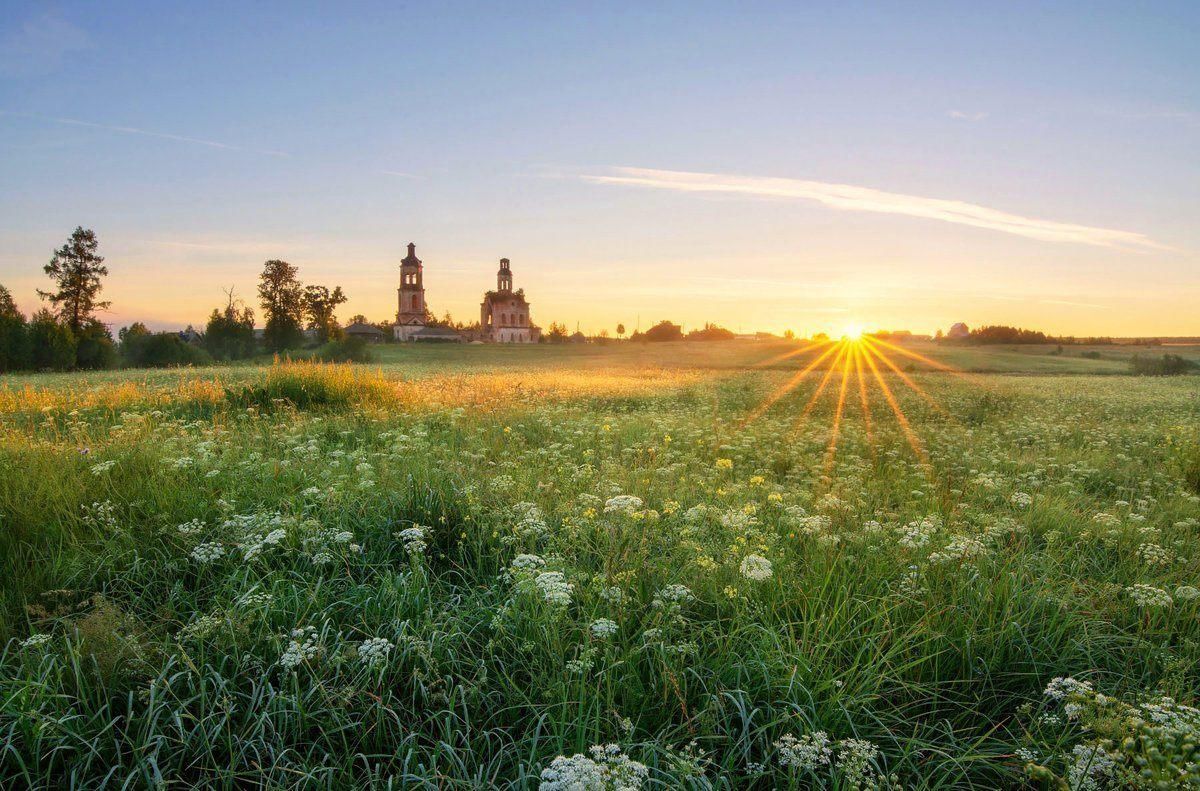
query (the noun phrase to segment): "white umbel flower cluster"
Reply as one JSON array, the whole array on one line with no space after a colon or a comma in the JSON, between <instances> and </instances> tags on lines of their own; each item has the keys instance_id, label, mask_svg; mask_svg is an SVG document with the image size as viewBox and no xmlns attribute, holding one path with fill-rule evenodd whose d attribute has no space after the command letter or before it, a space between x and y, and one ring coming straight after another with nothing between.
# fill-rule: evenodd
<instances>
[{"instance_id":1,"label":"white umbel flower cluster","mask_svg":"<svg viewBox=\"0 0 1200 791\"><path fill-rule=\"evenodd\" d=\"M226 554L225 546L217 542L206 542L197 545L191 552L191 557L198 563L205 564L214 562Z\"/></svg>"},{"instance_id":2,"label":"white umbel flower cluster","mask_svg":"<svg viewBox=\"0 0 1200 791\"><path fill-rule=\"evenodd\" d=\"M558 756L541 773L540 791L638 791L648 776L648 771L645 765L626 756L616 744L589 747L589 755L577 754L570 757Z\"/></svg>"},{"instance_id":3,"label":"white umbel flower cluster","mask_svg":"<svg viewBox=\"0 0 1200 791\"><path fill-rule=\"evenodd\" d=\"M556 571L539 573L534 582L546 602L558 606L565 606L570 604L574 587L571 583L567 582L564 573Z\"/></svg>"},{"instance_id":4,"label":"white umbel flower cluster","mask_svg":"<svg viewBox=\"0 0 1200 791\"><path fill-rule=\"evenodd\" d=\"M820 766L828 765L832 757L832 749L830 739L825 731L817 731L797 738L790 733L782 737L774 744L778 751L778 760L781 766L805 770L813 770Z\"/></svg>"},{"instance_id":5,"label":"white umbel flower cluster","mask_svg":"<svg viewBox=\"0 0 1200 791\"><path fill-rule=\"evenodd\" d=\"M618 495L608 499L605 503L604 508L604 513L609 514L620 514L628 516L635 513L643 508L644 503L641 498L631 495Z\"/></svg>"},{"instance_id":6,"label":"white umbel flower cluster","mask_svg":"<svg viewBox=\"0 0 1200 791\"><path fill-rule=\"evenodd\" d=\"M425 550L427 546L425 539L425 528L419 525L415 525L404 529L393 534L395 538L403 542L406 551L411 554L422 554Z\"/></svg>"},{"instance_id":7,"label":"white umbel flower cluster","mask_svg":"<svg viewBox=\"0 0 1200 791\"><path fill-rule=\"evenodd\" d=\"M606 639L616 634L618 630L618 624L612 620L607 618L597 618L590 626L591 635L598 639Z\"/></svg>"},{"instance_id":8,"label":"white umbel flower cluster","mask_svg":"<svg viewBox=\"0 0 1200 791\"><path fill-rule=\"evenodd\" d=\"M320 651L317 630L311 626L294 629L291 633L291 638L287 647L279 660L279 665L287 669L292 669L307 661L314 659Z\"/></svg>"},{"instance_id":9,"label":"white umbel flower cluster","mask_svg":"<svg viewBox=\"0 0 1200 791\"><path fill-rule=\"evenodd\" d=\"M759 555L752 554L747 556L741 561L739 569L742 576L747 579L754 581L763 581L773 577L773 570L771 562L766 558Z\"/></svg>"},{"instance_id":10,"label":"white umbel flower cluster","mask_svg":"<svg viewBox=\"0 0 1200 791\"><path fill-rule=\"evenodd\" d=\"M361 662L369 668L379 668L387 663L389 653L394 647L390 641L384 638L375 637L365 640L358 646L358 655Z\"/></svg>"}]
</instances>

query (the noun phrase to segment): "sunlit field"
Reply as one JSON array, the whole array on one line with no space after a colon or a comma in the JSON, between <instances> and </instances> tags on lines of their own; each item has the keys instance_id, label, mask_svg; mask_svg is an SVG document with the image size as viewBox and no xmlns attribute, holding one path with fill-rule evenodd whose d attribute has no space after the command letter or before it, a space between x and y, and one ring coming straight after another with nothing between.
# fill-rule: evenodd
<instances>
[{"instance_id":1,"label":"sunlit field","mask_svg":"<svg viewBox=\"0 0 1200 791\"><path fill-rule=\"evenodd\" d=\"M1128 377L1129 349L921 348L860 340L819 346L747 343L536 347L384 348L376 365L330 366L288 362L177 371L0 377L0 786L7 788L772 788L1178 788L1200 783L1200 511L1200 376Z\"/></svg>"}]
</instances>

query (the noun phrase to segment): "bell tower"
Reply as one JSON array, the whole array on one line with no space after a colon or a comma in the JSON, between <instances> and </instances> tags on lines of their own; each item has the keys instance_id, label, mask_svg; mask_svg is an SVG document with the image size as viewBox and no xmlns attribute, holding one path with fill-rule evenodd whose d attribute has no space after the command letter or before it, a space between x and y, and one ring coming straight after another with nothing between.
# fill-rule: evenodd
<instances>
[{"instance_id":1,"label":"bell tower","mask_svg":"<svg viewBox=\"0 0 1200 791\"><path fill-rule=\"evenodd\" d=\"M501 258L499 264L499 269L497 275L497 291L504 293L511 292L512 288L512 275L510 269L510 261L506 258Z\"/></svg>"},{"instance_id":2,"label":"bell tower","mask_svg":"<svg viewBox=\"0 0 1200 791\"><path fill-rule=\"evenodd\" d=\"M407 256L401 261L401 282L398 292L398 302L397 325L424 325L426 308L423 284L423 270L422 261L415 256L415 244L410 242L407 247Z\"/></svg>"}]
</instances>

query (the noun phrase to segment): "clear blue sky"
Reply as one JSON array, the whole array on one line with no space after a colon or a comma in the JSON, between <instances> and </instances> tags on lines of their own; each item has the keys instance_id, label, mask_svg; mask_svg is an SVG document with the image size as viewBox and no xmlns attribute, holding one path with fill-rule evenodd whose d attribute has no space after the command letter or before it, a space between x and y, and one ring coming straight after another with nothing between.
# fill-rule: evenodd
<instances>
[{"instance_id":1,"label":"clear blue sky","mask_svg":"<svg viewBox=\"0 0 1200 791\"><path fill-rule=\"evenodd\" d=\"M502 255L509 257L542 325L556 319L591 330L666 318L752 329L834 330L844 321L928 331L953 321L1019 323L1057 332L1200 335L1200 3L923 3L797 3L559 4L7 3L0 19L0 279L27 309L35 307L42 264L78 223L96 230L110 265L114 324L140 318L161 327L201 322L230 284L250 298L264 258L286 258L310 281L342 285L352 299L342 315L391 316L403 243L417 242L432 308L471 319Z\"/></svg>"}]
</instances>

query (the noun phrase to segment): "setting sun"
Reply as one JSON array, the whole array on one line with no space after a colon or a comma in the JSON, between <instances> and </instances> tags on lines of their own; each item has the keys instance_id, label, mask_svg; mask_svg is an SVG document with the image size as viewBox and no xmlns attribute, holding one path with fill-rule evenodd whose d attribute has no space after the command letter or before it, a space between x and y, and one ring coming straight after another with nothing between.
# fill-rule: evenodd
<instances>
[{"instance_id":1,"label":"setting sun","mask_svg":"<svg viewBox=\"0 0 1200 791\"><path fill-rule=\"evenodd\" d=\"M865 331L862 325L857 323L850 323L843 326L841 333L842 338L849 340L857 340L865 334Z\"/></svg>"}]
</instances>

